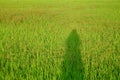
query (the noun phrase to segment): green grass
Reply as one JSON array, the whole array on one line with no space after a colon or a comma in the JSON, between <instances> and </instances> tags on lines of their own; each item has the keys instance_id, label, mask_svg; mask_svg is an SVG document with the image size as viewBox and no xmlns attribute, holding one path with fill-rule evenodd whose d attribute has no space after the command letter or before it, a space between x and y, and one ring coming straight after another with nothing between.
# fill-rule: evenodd
<instances>
[{"instance_id":1,"label":"green grass","mask_svg":"<svg viewBox=\"0 0 120 80\"><path fill-rule=\"evenodd\" d=\"M87 0L50 0L0 0L0 80L120 80L120 0L91 0L93 1Z\"/></svg>"}]
</instances>

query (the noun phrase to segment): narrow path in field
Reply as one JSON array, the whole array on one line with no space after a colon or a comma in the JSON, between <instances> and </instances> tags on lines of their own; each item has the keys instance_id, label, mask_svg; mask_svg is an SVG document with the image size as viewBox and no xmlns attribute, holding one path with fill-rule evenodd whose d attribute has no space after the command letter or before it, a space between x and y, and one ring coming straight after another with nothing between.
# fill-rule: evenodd
<instances>
[{"instance_id":1,"label":"narrow path in field","mask_svg":"<svg viewBox=\"0 0 120 80\"><path fill-rule=\"evenodd\" d=\"M62 78L61 76L62 80L83 80L84 76L84 67L81 57L81 49L80 51L81 47L81 42L79 36L80 35L78 35L76 30L72 30L72 31L69 36L66 42L66 54L64 56L64 61L62 71Z\"/></svg>"}]
</instances>

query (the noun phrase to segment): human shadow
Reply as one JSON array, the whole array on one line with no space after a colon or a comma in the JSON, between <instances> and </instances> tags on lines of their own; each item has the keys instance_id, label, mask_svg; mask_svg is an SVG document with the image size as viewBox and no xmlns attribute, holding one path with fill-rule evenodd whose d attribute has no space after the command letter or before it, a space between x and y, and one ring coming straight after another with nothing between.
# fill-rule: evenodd
<instances>
[{"instance_id":1,"label":"human shadow","mask_svg":"<svg viewBox=\"0 0 120 80\"><path fill-rule=\"evenodd\" d=\"M72 30L72 31L69 36L66 42L66 54L64 55L64 59L62 69L62 80L84 80L84 68L83 63L81 57L81 51L80 53L81 49L80 51L81 46L81 42L79 36L80 35L78 35L76 30Z\"/></svg>"}]
</instances>

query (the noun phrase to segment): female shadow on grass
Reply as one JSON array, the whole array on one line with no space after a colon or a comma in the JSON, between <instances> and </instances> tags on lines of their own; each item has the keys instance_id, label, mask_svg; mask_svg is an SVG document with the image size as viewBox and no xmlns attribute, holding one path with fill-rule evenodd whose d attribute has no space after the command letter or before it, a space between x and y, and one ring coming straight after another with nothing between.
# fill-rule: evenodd
<instances>
[{"instance_id":1,"label":"female shadow on grass","mask_svg":"<svg viewBox=\"0 0 120 80\"><path fill-rule=\"evenodd\" d=\"M72 31L69 36L66 42L66 54L64 55L64 59L62 69L62 78L61 76L62 80L84 80L84 68L81 58L81 51L80 53L81 42L79 36L80 35L78 35L76 30L72 30Z\"/></svg>"}]
</instances>

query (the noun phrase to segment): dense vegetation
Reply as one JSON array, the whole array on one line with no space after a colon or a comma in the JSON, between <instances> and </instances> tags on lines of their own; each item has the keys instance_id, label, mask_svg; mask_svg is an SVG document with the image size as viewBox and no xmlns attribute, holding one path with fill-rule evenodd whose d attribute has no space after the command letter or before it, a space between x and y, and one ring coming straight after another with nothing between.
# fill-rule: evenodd
<instances>
[{"instance_id":1,"label":"dense vegetation","mask_svg":"<svg viewBox=\"0 0 120 80\"><path fill-rule=\"evenodd\" d=\"M120 80L120 0L91 0L93 1L87 0L0 0L0 80Z\"/></svg>"}]
</instances>

